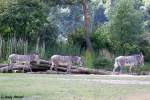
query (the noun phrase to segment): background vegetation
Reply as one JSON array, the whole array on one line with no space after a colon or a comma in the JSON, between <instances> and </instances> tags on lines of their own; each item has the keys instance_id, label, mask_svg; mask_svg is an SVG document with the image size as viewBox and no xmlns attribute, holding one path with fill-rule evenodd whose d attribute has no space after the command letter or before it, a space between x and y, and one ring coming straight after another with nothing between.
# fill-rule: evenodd
<instances>
[{"instance_id":1,"label":"background vegetation","mask_svg":"<svg viewBox=\"0 0 150 100\"><path fill-rule=\"evenodd\" d=\"M51 55L55 54L70 55L78 55L82 56L84 60L87 67L102 68L111 69L115 57L119 55L128 55L137 53L141 52L145 55L145 60L148 64L150 61L150 0L61 0L11 0L0 0L0 61L2 62L7 60L8 55L12 53L27 54L35 52L40 54L41 58L49 59ZM92 45L93 51L89 50L89 44L86 42L88 37ZM88 10L83 9L86 5ZM84 26L87 21L87 27ZM88 1L84 3L83 1Z\"/></svg>"}]
</instances>

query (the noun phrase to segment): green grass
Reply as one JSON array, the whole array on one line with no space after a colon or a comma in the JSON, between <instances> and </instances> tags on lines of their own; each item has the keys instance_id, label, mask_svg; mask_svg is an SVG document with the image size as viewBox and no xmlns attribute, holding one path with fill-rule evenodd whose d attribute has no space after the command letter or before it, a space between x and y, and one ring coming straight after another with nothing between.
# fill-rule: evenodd
<instances>
[{"instance_id":1,"label":"green grass","mask_svg":"<svg viewBox=\"0 0 150 100\"><path fill-rule=\"evenodd\" d=\"M143 68L141 69L144 71L150 71L150 63L145 63Z\"/></svg>"},{"instance_id":2,"label":"green grass","mask_svg":"<svg viewBox=\"0 0 150 100\"><path fill-rule=\"evenodd\" d=\"M131 93L138 92L149 92L150 88L150 86L146 85L112 85L104 84L97 82L81 80L84 79L90 79L88 80L95 79L99 79L97 80L104 79L114 79L113 77L103 76L96 76L90 75L86 76L64 75L49 75L41 74L43 75L35 74L0 74L0 96L23 96L28 99L24 99L27 100L114 100L112 99L119 96L123 96ZM80 80L65 80L63 79L82 79ZM141 79L142 78L135 78L137 79ZM37 99L32 99L32 98L36 98ZM20 100L18 99L13 99L16 100ZM147 79L142 79L144 80L146 80Z\"/></svg>"}]
</instances>

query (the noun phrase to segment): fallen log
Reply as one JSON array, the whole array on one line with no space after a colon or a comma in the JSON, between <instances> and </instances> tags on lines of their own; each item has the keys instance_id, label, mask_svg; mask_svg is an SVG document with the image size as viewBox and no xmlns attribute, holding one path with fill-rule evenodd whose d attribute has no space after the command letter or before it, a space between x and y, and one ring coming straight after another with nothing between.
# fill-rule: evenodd
<instances>
[{"instance_id":1,"label":"fallen log","mask_svg":"<svg viewBox=\"0 0 150 100\"><path fill-rule=\"evenodd\" d=\"M8 66L8 64L0 64L0 68Z\"/></svg>"},{"instance_id":2,"label":"fallen log","mask_svg":"<svg viewBox=\"0 0 150 100\"><path fill-rule=\"evenodd\" d=\"M104 75L108 75L112 73L109 71L101 70L91 69L82 67L78 67L75 69L71 69L71 73L76 74L95 74ZM67 69L68 68L61 67L57 67L58 71L65 71L66 73Z\"/></svg>"},{"instance_id":3,"label":"fallen log","mask_svg":"<svg viewBox=\"0 0 150 100\"><path fill-rule=\"evenodd\" d=\"M7 66L0 68L0 72L2 73L6 73L9 72L9 67Z\"/></svg>"},{"instance_id":4,"label":"fallen log","mask_svg":"<svg viewBox=\"0 0 150 100\"><path fill-rule=\"evenodd\" d=\"M91 69L83 67L72 66L71 69L71 73L76 74L96 74L105 75L112 74L110 73L112 72L103 70ZM43 71L45 72L50 69L51 63L48 61L40 59L39 64L36 63L38 62L31 62L31 67L33 72L42 72L40 71L44 72ZM56 70L54 67L53 71L56 71L57 68L57 73L66 73L67 69L67 66L58 66L60 67L56 67ZM28 72L28 68L25 67L25 65L21 64L15 64L13 68L13 70L22 70L24 68L26 72L27 70ZM10 72L10 70L8 66L8 64L0 64L0 72Z\"/></svg>"},{"instance_id":5,"label":"fallen log","mask_svg":"<svg viewBox=\"0 0 150 100\"><path fill-rule=\"evenodd\" d=\"M103 70L90 69L88 68L79 67L79 68L71 70L72 74L73 73L81 74L79 73L84 74L96 74L103 75L107 75L111 74L111 72Z\"/></svg>"},{"instance_id":6,"label":"fallen log","mask_svg":"<svg viewBox=\"0 0 150 100\"><path fill-rule=\"evenodd\" d=\"M46 71L42 72L44 71L36 72L28 72L26 73L33 74L66 74L66 72L59 72L53 71L47 70L49 71Z\"/></svg>"},{"instance_id":7,"label":"fallen log","mask_svg":"<svg viewBox=\"0 0 150 100\"><path fill-rule=\"evenodd\" d=\"M46 60L40 59L39 62L39 64L47 64L47 65L51 64L51 62ZM31 64L33 64L38 63L36 61L32 61Z\"/></svg>"},{"instance_id":8,"label":"fallen log","mask_svg":"<svg viewBox=\"0 0 150 100\"><path fill-rule=\"evenodd\" d=\"M107 75L111 73L112 72L102 70L88 69L90 68L76 67L75 69L75 67L71 69L71 73L74 74L92 74ZM49 67L37 66L31 66L32 70L32 71L36 72L41 71L45 71L45 73L48 69L49 71ZM30 70L26 67L24 66L26 65L14 65L13 70L23 70L24 67L25 71L29 71ZM62 74L66 73L67 69L66 67L57 67L58 74ZM10 72L11 71L8 66L6 66L1 68L0 67L0 72L4 72L2 73L6 72ZM54 70L56 71L55 68ZM47 74L49 74L48 72Z\"/></svg>"},{"instance_id":9,"label":"fallen log","mask_svg":"<svg viewBox=\"0 0 150 100\"><path fill-rule=\"evenodd\" d=\"M110 73L112 72L103 70L91 69L82 67L72 66L71 69L71 73L80 74L100 74L105 75L112 74ZM31 64L34 66L32 66L33 70L35 66L35 69L37 66L37 69L40 68L38 69L42 68L48 70L50 69L50 65L42 64L37 65L39 64ZM58 72L66 72L67 70L67 66L60 66L58 67L55 68L58 70ZM57 71L55 69L53 70Z\"/></svg>"}]
</instances>

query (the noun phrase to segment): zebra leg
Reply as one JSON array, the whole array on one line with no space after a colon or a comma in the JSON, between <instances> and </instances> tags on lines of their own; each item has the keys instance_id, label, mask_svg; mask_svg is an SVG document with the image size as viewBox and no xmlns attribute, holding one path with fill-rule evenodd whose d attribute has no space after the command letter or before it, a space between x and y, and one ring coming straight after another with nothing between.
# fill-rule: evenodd
<instances>
[{"instance_id":1,"label":"zebra leg","mask_svg":"<svg viewBox=\"0 0 150 100\"><path fill-rule=\"evenodd\" d=\"M113 70L113 75L115 75L116 69L116 67L114 67Z\"/></svg>"},{"instance_id":2,"label":"zebra leg","mask_svg":"<svg viewBox=\"0 0 150 100\"><path fill-rule=\"evenodd\" d=\"M129 69L129 74L132 74L132 66L130 66Z\"/></svg>"},{"instance_id":3,"label":"zebra leg","mask_svg":"<svg viewBox=\"0 0 150 100\"><path fill-rule=\"evenodd\" d=\"M32 69L30 64L28 65L29 67L30 72L32 72Z\"/></svg>"},{"instance_id":4,"label":"zebra leg","mask_svg":"<svg viewBox=\"0 0 150 100\"><path fill-rule=\"evenodd\" d=\"M71 66L69 66L68 71L69 69L69 74L71 74Z\"/></svg>"},{"instance_id":5,"label":"zebra leg","mask_svg":"<svg viewBox=\"0 0 150 100\"><path fill-rule=\"evenodd\" d=\"M24 65L22 71L23 74L24 72L24 68L25 70L26 65Z\"/></svg>"},{"instance_id":6,"label":"zebra leg","mask_svg":"<svg viewBox=\"0 0 150 100\"><path fill-rule=\"evenodd\" d=\"M13 68L15 63L11 63L9 67L8 72L10 69L12 73L13 72Z\"/></svg>"},{"instance_id":7,"label":"zebra leg","mask_svg":"<svg viewBox=\"0 0 150 100\"><path fill-rule=\"evenodd\" d=\"M52 65L50 67L50 71L52 71L55 66L55 65L52 61Z\"/></svg>"},{"instance_id":8,"label":"zebra leg","mask_svg":"<svg viewBox=\"0 0 150 100\"><path fill-rule=\"evenodd\" d=\"M117 62L114 63L113 74L117 74L114 72L116 72L116 68L117 70L119 66Z\"/></svg>"},{"instance_id":9,"label":"zebra leg","mask_svg":"<svg viewBox=\"0 0 150 100\"><path fill-rule=\"evenodd\" d=\"M69 65L67 69L67 73L70 74L71 72L71 66Z\"/></svg>"},{"instance_id":10,"label":"zebra leg","mask_svg":"<svg viewBox=\"0 0 150 100\"><path fill-rule=\"evenodd\" d=\"M118 66L117 66L113 68L113 74L115 74L116 70L120 67Z\"/></svg>"},{"instance_id":11,"label":"zebra leg","mask_svg":"<svg viewBox=\"0 0 150 100\"><path fill-rule=\"evenodd\" d=\"M8 67L7 72L9 72L11 70L13 72L12 68L12 64L14 63L12 63L10 58L8 58Z\"/></svg>"},{"instance_id":12,"label":"zebra leg","mask_svg":"<svg viewBox=\"0 0 150 100\"><path fill-rule=\"evenodd\" d=\"M115 72L116 68L114 66L113 71L113 75Z\"/></svg>"},{"instance_id":13,"label":"zebra leg","mask_svg":"<svg viewBox=\"0 0 150 100\"><path fill-rule=\"evenodd\" d=\"M58 73L58 70L56 65L54 68L57 73Z\"/></svg>"},{"instance_id":14,"label":"zebra leg","mask_svg":"<svg viewBox=\"0 0 150 100\"><path fill-rule=\"evenodd\" d=\"M119 68L119 74L123 73L122 72L122 68L123 70L122 66L119 66L120 70Z\"/></svg>"}]
</instances>

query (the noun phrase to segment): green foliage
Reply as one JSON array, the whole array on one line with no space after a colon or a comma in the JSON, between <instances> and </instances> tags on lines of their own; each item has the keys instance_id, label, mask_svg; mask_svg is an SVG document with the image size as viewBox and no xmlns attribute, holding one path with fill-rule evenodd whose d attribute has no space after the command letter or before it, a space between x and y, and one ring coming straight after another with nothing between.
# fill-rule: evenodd
<instances>
[{"instance_id":1,"label":"green foliage","mask_svg":"<svg viewBox=\"0 0 150 100\"><path fill-rule=\"evenodd\" d=\"M96 31L91 34L91 39L93 46L95 49L95 50L104 49L102 48L107 48L109 50L113 49L112 48L111 41L112 43L111 39L111 35L112 34L108 33L108 28L106 24L99 26Z\"/></svg>"},{"instance_id":2,"label":"green foliage","mask_svg":"<svg viewBox=\"0 0 150 100\"><path fill-rule=\"evenodd\" d=\"M6 40L0 36L0 61L7 60L8 56L13 53L23 54L27 54L28 52L28 42L23 40L24 39L21 39L17 40L16 38L12 38L8 40Z\"/></svg>"},{"instance_id":3,"label":"green foliage","mask_svg":"<svg viewBox=\"0 0 150 100\"><path fill-rule=\"evenodd\" d=\"M84 36L84 32L82 28L78 28L76 29L72 32L68 34L68 40L69 44L76 45L76 46L80 46L80 48L86 48L86 45Z\"/></svg>"},{"instance_id":4,"label":"green foliage","mask_svg":"<svg viewBox=\"0 0 150 100\"><path fill-rule=\"evenodd\" d=\"M17 0L0 0L0 14L2 12L8 7L13 4L16 4L17 2Z\"/></svg>"},{"instance_id":5,"label":"green foliage","mask_svg":"<svg viewBox=\"0 0 150 100\"><path fill-rule=\"evenodd\" d=\"M81 5L82 5L81 0L19 0L0 0L0 35L2 36L0 39L0 59L6 60L10 53L17 53L24 54L33 52L37 51L42 58L49 58L52 54L73 55L83 55L85 62L85 66L89 67L102 68L112 66L110 61L105 58L106 57L100 56L96 56L92 54L87 51L85 51L87 47L84 35L84 31L81 25L83 20L81 18L83 15ZM150 28L149 20L150 16L150 8L148 0L99 0L95 1L88 0L89 10L88 12L90 17L90 27L89 27L92 31L89 35L96 55L100 50L105 49L116 56L132 54L142 51L144 53L145 61L150 61L150 47L149 43L150 39L148 34L143 37L141 37L144 30L143 26L147 32ZM104 23L97 23L101 26L95 27L93 26L95 21L94 15L96 14L95 9L99 10L98 9L101 1L101 6L105 8L104 12L108 14L108 21ZM66 43L62 42L58 42L60 38L57 38L61 32L66 36L67 35L68 40ZM142 1L145 7L144 14L144 18L140 8L143 7L141 1ZM62 13L61 11L63 8L68 10L68 12ZM71 27L74 31L69 30L67 25ZM73 9L78 9L76 12L72 13ZM70 33L66 33L67 28ZM143 22L144 20L145 28ZM109 4L112 2L112 5ZM106 12L109 10L109 13ZM72 24L69 23L72 22Z\"/></svg>"},{"instance_id":6,"label":"green foliage","mask_svg":"<svg viewBox=\"0 0 150 100\"><path fill-rule=\"evenodd\" d=\"M80 47L69 44L66 44L62 42L57 42L57 43L54 47L50 48L49 49L47 53L48 53L47 56L49 57L55 54L66 55L79 55L79 57L82 53L82 52Z\"/></svg>"},{"instance_id":7,"label":"green foliage","mask_svg":"<svg viewBox=\"0 0 150 100\"><path fill-rule=\"evenodd\" d=\"M111 42L112 44L111 39L111 34L108 33L107 26L105 25L101 25L103 26L98 27L98 29L94 32L90 34L90 38L92 42L92 45L97 52L100 48L101 49L106 48L110 50L112 49L111 46L112 48ZM83 49L87 48L86 47L85 39L84 36L84 32L82 28L77 28L79 29L74 30L72 33L68 34L68 41L70 44L79 46Z\"/></svg>"},{"instance_id":8,"label":"green foliage","mask_svg":"<svg viewBox=\"0 0 150 100\"><path fill-rule=\"evenodd\" d=\"M46 44L44 42L38 46L38 48L36 46L36 44L32 44L32 45L27 41L25 41L22 39L17 40L16 38L12 38L8 40L3 39L5 38L0 37L0 62L7 61L9 55L13 53L22 54L27 54L34 53L37 48L39 50L35 53L38 53L41 58L49 59L50 57L51 56L55 54L68 55L76 55L81 56L82 52L80 47L69 45L71 44L66 44L62 42L56 43L55 46L54 46L50 48L51 47L46 47Z\"/></svg>"},{"instance_id":9,"label":"green foliage","mask_svg":"<svg viewBox=\"0 0 150 100\"><path fill-rule=\"evenodd\" d=\"M150 63L145 63L144 66L139 70L144 71L150 71Z\"/></svg>"},{"instance_id":10,"label":"green foliage","mask_svg":"<svg viewBox=\"0 0 150 100\"><path fill-rule=\"evenodd\" d=\"M49 22L50 23L48 23L42 27L41 28L38 34L38 36L40 39L41 46L44 42L46 46L46 49L50 48L48 47L52 47L56 45L57 38L59 34L57 28L58 27L54 25Z\"/></svg>"},{"instance_id":11,"label":"green foliage","mask_svg":"<svg viewBox=\"0 0 150 100\"><path fill-rule=\"evenodd\" d=\"M144 10L144 14L146 18L144 21L145 29L146 31L150 32L150 4L146 6Z\"/></svg>"},{"instance_id":12,"label":"green foliage","mask_svg":"<svg viewBox=\"0 0 150 100\"><path fill-rule=\"evenodd\" d=\"M107 59L103 57L96 57L95 61L94 62L94 67L98 69L102 69L109 68L111 65L112 67L112 62Z\"/></svg>"},{"instance_id":13,"label":"green foliage","mask_svg":"<svg viewBox=\"0 0 150 100\"><path fill-rule=\"evenodd\" d=\"M16 39L15 37L13 38L8 39L10 40L6 40L0 36L0 62L7 61L9 55L14 53L21 54L26 54L35 53L35 50L36 52L36 45L30 45L30 44L29 42L24 40L20 38L21 39ZM44 42L43 44L39 45L38 50L38 52L37 52L41 58L47 58L48 52L47 54L48 50L46 50Z\"/></svg>"},{"instance_id":14,"label":"green foliage","mask_svg":"<svg viewBox=\"0 0 150 100\"><path fill-rule=\"evenodd\" d=\"M144 63L144 66L142 67L138 66L140 67L137 67L133 68L133 72L135 72L140 75L142 75L147 74L145 73L150 71L150 63L146 63L148 62ZM129 70L128 68L127 70Z\"/></svg>"},{"instance_id":15,"label":"green foliage","mask_svg":"<svg viewBox=\"0 0 150 100\"><path fill-rule=\"evenodd\" d=\"M33 37L37 36L38 32L40 28L46 21L46 17L44 13L46 12L46 9L43 3L38 0L17 0L19 1L15 4L13 4L6 8L0 15L1 27L3 26L3 27L7 28L9 34L10 36L14 36L21 37L25 39L31 37L31 36ZM4 35L9 35L7 34L1 34Z\"/></svg>"},{"instance_id":16,"label":"green foliage","mask_svg":"<svg viewBox=\"0 0 150 100\"><path fill-rule=\"evenodd\" d=\"M28 45L29 52L36 52L33 50L36 50L37 53L41 54L42 58L45 55L44 52L49 50L48 49L48 48L55 45L58 34L57 27L49 22L47 20L47 11L48 11L47 7L42 1L38 0L15 0L18 2L10 3L10 5L5 7L5 8L0 14L0 33L3 38L8 41L9 41L13 38L12 37L16 38L16 41L19 41L20 39L24 41L27 41ZM23 52L16 52L13 48L12 52L21 53L25 53ZM34 49L36 48L39 49L39 50ZM36 47L35 47L36 45L38 46ZM39 44L40 47L38 47ZM19 48L21 48L20 45ZM40 53L43 52L42 54ZM39 42L38 40L39 38ZM11 44L10 42L9 44ZM9 52L8 53L9 55Z\"/></svg>"},{"instance_id":17,"label":"green foliage","mask_svg":"<svg viewBox=\"0 0 150 100\"><path fill-rule=\"evenodd\" d=\"M84 58L84 66L88 67L89 68L93 68L94 56L90 51L86 50L84 56L83 60Z\"/></svg>"},{"instance_id":18,"label":"green foliage","mask_svg":"<svg viewBox=\"0 0 150 100\"><path fill-rule=\"evenodd\" d=\"M120 48L121 46L124 50L125 45L123 44L127 43L131 44L131 45L135 43L138 39L138 35L142 34L143 30L143 29L142 25L143 26L142 22L141 18L142 20L142 13L138 10L134 8L134 2L133 2L130 0L117 0L116 5L110 10L108 20L109 18L108 26L109 24L110 29L110 33L112 33L113 38L114 38L119 41L120 41ZM123 54L125 53L123 49Z\"/></svg>"},{"instance_id":19,"label":"green foliage","mask_svg":"<svg viewBox=\"0 0 150 100\"><path fill-rule=\"evenodd\" d=\"M146 46L141 49L142 51L143 49L144 54L144 58L145 62L150 62L150 46Z\"/></svg>"}]
</instances>

